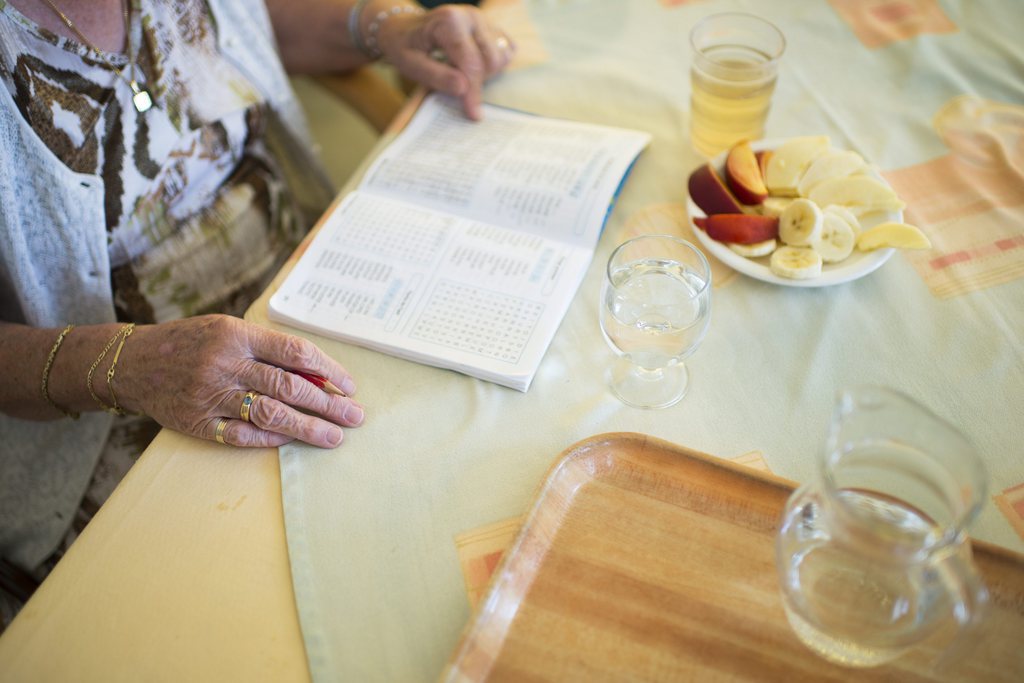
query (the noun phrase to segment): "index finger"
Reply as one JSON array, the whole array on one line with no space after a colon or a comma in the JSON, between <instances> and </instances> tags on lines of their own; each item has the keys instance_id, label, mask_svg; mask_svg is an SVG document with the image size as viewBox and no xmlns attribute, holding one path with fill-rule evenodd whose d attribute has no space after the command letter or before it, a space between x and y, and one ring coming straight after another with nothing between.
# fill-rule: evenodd
<instances>
[{"instance_id":1,"label":"index finger","mask_svg":"<svg viewBox=\"0 0 1024 683\"><path fill-rule=\"evenodd\" d=\"M449 64L458 70L466 77L467 87L461 98L465 112L471 119L479 120L481 116L482 89L486 73L486 64L476 40L470 31L464 29L457 32L446 32L438 37L439 48L446 54Z\"/></svg>"}]
</instances>

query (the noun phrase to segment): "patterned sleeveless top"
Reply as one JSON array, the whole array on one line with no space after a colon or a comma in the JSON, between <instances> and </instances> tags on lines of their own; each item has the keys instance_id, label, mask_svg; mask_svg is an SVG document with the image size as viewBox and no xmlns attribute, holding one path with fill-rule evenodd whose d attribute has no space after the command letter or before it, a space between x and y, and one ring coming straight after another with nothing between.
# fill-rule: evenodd
<instances>
[{"instance_id":1,"label":"patterned sleeveless top","mask_svg":"<svg viewBox=\"0 0 1024 683\"><path fill-rule=\"evenodd\" d=\"M136 78L151 94L155 105L143 114L121 104L120 90L129 86L111 70L110 63L130 72L125 54L98 54L88 47L40 27L4 1L0 0L0 82L9 90L22 117L57 158L74 172L98 175L103 180L112 284L118 318L145 324L215 311L241 315L287 258L310 224L287 190L283 175L263 142L266 109L257 90L217 51L215 21L203 0L132 0L130 39L137 54Z\"/></svg>"}]
</instances>

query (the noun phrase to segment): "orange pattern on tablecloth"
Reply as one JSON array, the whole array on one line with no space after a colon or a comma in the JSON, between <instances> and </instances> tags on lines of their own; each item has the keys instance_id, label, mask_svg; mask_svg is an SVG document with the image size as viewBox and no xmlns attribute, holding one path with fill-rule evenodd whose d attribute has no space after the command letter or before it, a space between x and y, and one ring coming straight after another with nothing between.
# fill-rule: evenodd
<instances>
[{"instance_id":1,"label":"orange pattern on tablecloth","mask_svg":"<svg viewBox=\"0 0 1024 683\"><path fill-rule=\"evenodd\" d=\"M514 517L458 534L454 539L462 573L468 601L471 609L475 609L480 600L485 596L490 580L504 553L513 543L522 525L523 517ZM762 451L754 450L731 459L733 462L761 471L771 473Z\"/></svg>"},{"instance_id":2,"label":"orange pattern on tablecloth","mask_svg":"<svg viewBox=\"0 0 1024 683\"><path fill-rule=\"evenodd\" d=\"M771 473L771 470L761 451L755 450L739 456L732 459L732 462L760 471Z\"/></svg>"},{"instance_id":3,"label":"orange pattern on tablecloth","mask_svg":"<svg viewBox=\"0 0 1024 683\"><path fill-rule=\"evenodd\" d=\"M713 288L717 289L726 286L736 278L738 273L702 248L693 232L685 206L677 203L668 203L647 206L627 218L622 241L644 234L664 234L677 236L690 242L704 253L711 267Z\"/></svg>"},{"instance_id":4,"label":"orange pattern on tablecloth","mask_svg":"<svg viewBox=\"0 0 1024 683\"><path fill-rule=\"evenodd\" d=\"M925 251L904 253L935 295L940 298L947 298L1007 282L1024 276L1024 107L964 95L953 99L938 112L933 121L937 133L950 149L950 153L922 164L883 173L907 205L905 220L922 228L932 241L933 248Z\"/></svg>"},{"instance_id":5,"label":"orange pattern on tablecloth","mask_svg":"<svg viewBox=\"0 0 1024 683\"><path fill-rule=\"evenodd\" d=\"M522 517L514 517L459 534L455 538L456 549L463 575L466 592L471 608L475 608L480 599L484 596L491 576L505 551L514 540L522 524Z\"/></svg>"},{"instance_id":6,"label":"orange pattern on tablecloth","mask_svg":"<svg viewBox=\"0 0 1024 683\"><path fill-rule=\"evenodd\" d=\"M992 497L997 506L1007 519L1011 526L1022 539L1024 539L1024 483L1022 483L1004 490L1001 494Z\"/></svg>"},{"instance_id":7,"label":"orange pattern on tablecloth","mask_svg":"<svg viewBox=\"0 0 1024 683\"><path fill-rule=\"evenodd\" d=\"M957 32L957 27L943 11L937 0L829 0L836 13L845 21L862 44L871 49L882 47L898 41L907 40L922 34L943 34Z\"/></svg>"}]
</instances>

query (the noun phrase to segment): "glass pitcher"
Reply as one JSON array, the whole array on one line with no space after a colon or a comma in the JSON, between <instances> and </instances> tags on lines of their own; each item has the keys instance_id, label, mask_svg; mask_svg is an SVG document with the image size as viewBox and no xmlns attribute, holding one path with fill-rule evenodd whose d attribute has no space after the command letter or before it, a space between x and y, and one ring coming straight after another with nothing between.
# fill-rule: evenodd
<instances>
[{"instance_id":1,"label":"glass pitcher","mask_svg":"<svg viewBox=\"0 0 1024 683\"><path fill-rule=\"evenodd\" d=\"M988 595L973 565L965 530L985 499L986 477L982 460L960 432L903 394L880 387L857 387L838 394L824 457L816 478L794 492L786 504L775 546L785 611L795 633L808 647L827 659L846 666L867 667L887 662L934 635L940 639L959 629L961 636L975 629ZM958 648L970 639L959 637Z\"/></svg>"}]
</instances>

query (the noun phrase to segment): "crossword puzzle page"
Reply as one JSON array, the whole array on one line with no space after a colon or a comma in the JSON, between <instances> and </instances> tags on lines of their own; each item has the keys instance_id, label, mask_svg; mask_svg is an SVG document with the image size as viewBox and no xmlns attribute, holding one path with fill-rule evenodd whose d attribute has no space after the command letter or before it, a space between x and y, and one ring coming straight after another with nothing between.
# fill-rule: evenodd
<instances>
[{"instance_id":1,"label":"crossword puzzle page","mask_svg":"<svg viewBox=\"0 0 1024 683\"><path fill-rule=\"evenodd\" d=\"M310 245L269 301L270 319L409 359L450 369L526 392L587 270L613 195L647 140L645 134L547 119L499 109L487 110L485 122L468 124L451 104L430 97L407 128L369 170L359 190L350 194L322 221Z\"/></svg>"},{"instance_id":2,"label":"crossword puzzle page","mask_svg":"<svg viewBox=\"0 0 1024 683\"><path fill-rule=\"evenodd\" d=\"M542 117L499 107L485 106L483 121L467 121L457 100L434 94L426 98L412 121L397 139L382 152L367 172L360 189L384 196L490 223L579 244L596 245L610 202L633 161L650 139L648 133Z\"/></svg>"}]
</instances>

